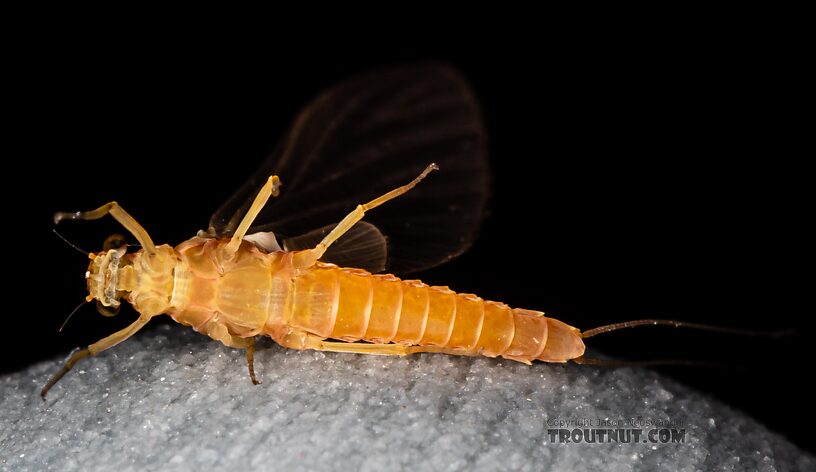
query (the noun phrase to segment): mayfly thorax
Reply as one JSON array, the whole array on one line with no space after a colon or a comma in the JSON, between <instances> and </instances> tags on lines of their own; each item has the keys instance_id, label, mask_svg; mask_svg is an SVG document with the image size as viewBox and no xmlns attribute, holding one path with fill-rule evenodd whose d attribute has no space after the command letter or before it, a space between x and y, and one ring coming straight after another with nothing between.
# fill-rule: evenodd
<instances>
[{"instance_id":1,"label":"mayfly thorax","mask_svg":"<svg viewBox=\"0 0 816 472\"><path fill-rule=\"evenodd\" d=\"M489 186L485 133L479 109L468 84L455 70L437 63L387 69L354 78L325 91L300 113L276 149L249 180L212 216L208 229L177 246L156 245L143 227L114 201L88 212L58 213L54 220L94 220L110 214L142 245L140 250L130 253L126 244L107 244L102 252L89 255L91 262L86 275L89 296L105 315L116 310L124 299L140 314L133 324L73 354L42 390L42 397L79 360L112 347L130 337L160 313L228 345L246 350L250 377L257 384L253 366L254 338L264 334L287 348L389 355L433 352L506 358L526 363L536 360L551 362L582 361L584 338L597 333L584 333L541 312L513 308L472 295L380 273L404 274L436 266L464 252L472 243L482 219ZM645 320L639 324L676 324L668 321Z\"/></svg>"}]
</instances>

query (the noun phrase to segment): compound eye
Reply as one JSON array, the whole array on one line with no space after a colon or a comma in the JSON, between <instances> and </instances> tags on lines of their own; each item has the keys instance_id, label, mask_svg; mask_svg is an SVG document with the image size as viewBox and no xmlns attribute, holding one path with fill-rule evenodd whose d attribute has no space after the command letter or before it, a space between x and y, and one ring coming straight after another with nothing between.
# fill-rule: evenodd
<instances>
[{"instance_id":1,"label":"compound eye","mask_svg":"<svg viewBox=\"0 0 816 472\"><path fill-rule=\"evenodd\" d=\"M118 249L127 244L126 238L121 234L115 233L107 237L103 245L104 250Z\"/></svg>"},{"instance_id":2,"label":"compound eye","mask_svg":"<svg viewBox=\"0 0 816 472\"><path fill-rule=\"evenodd\" d=\"M100 302L102 301L97 300L96 305L98 312L102 315L106 317L112 317L118 314L120 310L121 306L111 307L113 306L106 306Z\"/></svg>"}]
</instances>

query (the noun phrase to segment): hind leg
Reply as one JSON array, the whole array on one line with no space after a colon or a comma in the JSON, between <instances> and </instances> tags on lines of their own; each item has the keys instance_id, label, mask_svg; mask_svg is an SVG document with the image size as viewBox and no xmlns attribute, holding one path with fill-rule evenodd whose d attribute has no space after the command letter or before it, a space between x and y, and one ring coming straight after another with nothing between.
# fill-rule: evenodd
<instances>
[{"instance_id":1,"label":"hind leg","mask_svg":"<svg viewBox=\"0 0 816 472\"><path fill-rule=\"evenodd\" d=\"M395 344L356 342L342 342L326 341L321 337L303 332L293 332L276 341L284 347L301 350L310 349L322 351L376 355L399 356L404 356L417 353L430 352L464 355L469 355L469 353L444 348L437 346L407 346L399 344Z\"/></svg>"},{"instance_id":2,"label":"hind leg","mask_svg":"<svg viewBox=\"0 0 816 472\"><path fill-rule=\"evenodd\" d=\"M363 218L366 212L386 202L404 194L413 188L433 170L438 170L438 166L433 163L426 167L424 171L412 181L385 194L367 203L359 205L351 212L328 234L323 239L316 247L310 250L300 251L294 255L293 262L296 268L307 268L312 266L316 261L320 259L332 243L338 239Z\"/></svg>"}]
</instances>

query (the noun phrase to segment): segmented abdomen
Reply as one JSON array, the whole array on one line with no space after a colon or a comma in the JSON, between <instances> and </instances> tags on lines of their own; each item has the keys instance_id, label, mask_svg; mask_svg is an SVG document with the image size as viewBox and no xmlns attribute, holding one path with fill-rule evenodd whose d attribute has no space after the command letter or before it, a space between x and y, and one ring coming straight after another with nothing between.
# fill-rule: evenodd
<instances>
[{"instance_id":1,"label":"segmented abdomen","mask_svg":"<svg viewBox=\"0 0 816 472\"><path fill-rule=\"evenodd\" d=\"M541 312L511 308L502 303L486 301L472 294L458 294L445 287L429 286L419 281L401 280L391 275L373 275L363 270L342 268L327 264L321 264L310 271L295 278L293 303L287 322L291 326L303 329L318 336L352 342L362 340L374 343L396 343L406 345L435 346L451 354L499 356L527 363L534 359L562 362L583 354L583 345L576 329L546 316Z\"/></svg>"}]
</instances>

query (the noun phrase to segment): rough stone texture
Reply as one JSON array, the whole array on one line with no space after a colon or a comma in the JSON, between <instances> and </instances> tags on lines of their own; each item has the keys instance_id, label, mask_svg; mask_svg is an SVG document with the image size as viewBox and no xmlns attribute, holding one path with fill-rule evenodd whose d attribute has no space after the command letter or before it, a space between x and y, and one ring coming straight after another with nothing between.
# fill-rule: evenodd
<instances>
[{"instance_id":1,"label":"rough stone texture","mask_svg":"<svg viewBox=\"0 0 816 472\"><path fill-rule=\"evenodd\" d=\"M649 370L536 364L532 367L502 360L426 354L405 358L288 351L265 341L256 356L256 368L263 385L253 386L247 377L244 355L181 327L161 326L147 331L96 358L87 359L53 389L44 403L37 392L63 359L36 365L26 371L5 376L0 382L0 469L19 471L62 470L406 470L723 470L814 470L816 460L749 418ZM611 420L672 421L685 430L685 443L552 443L547 429L558 428L556 421Z\"/></svg>"}]
</instances>

